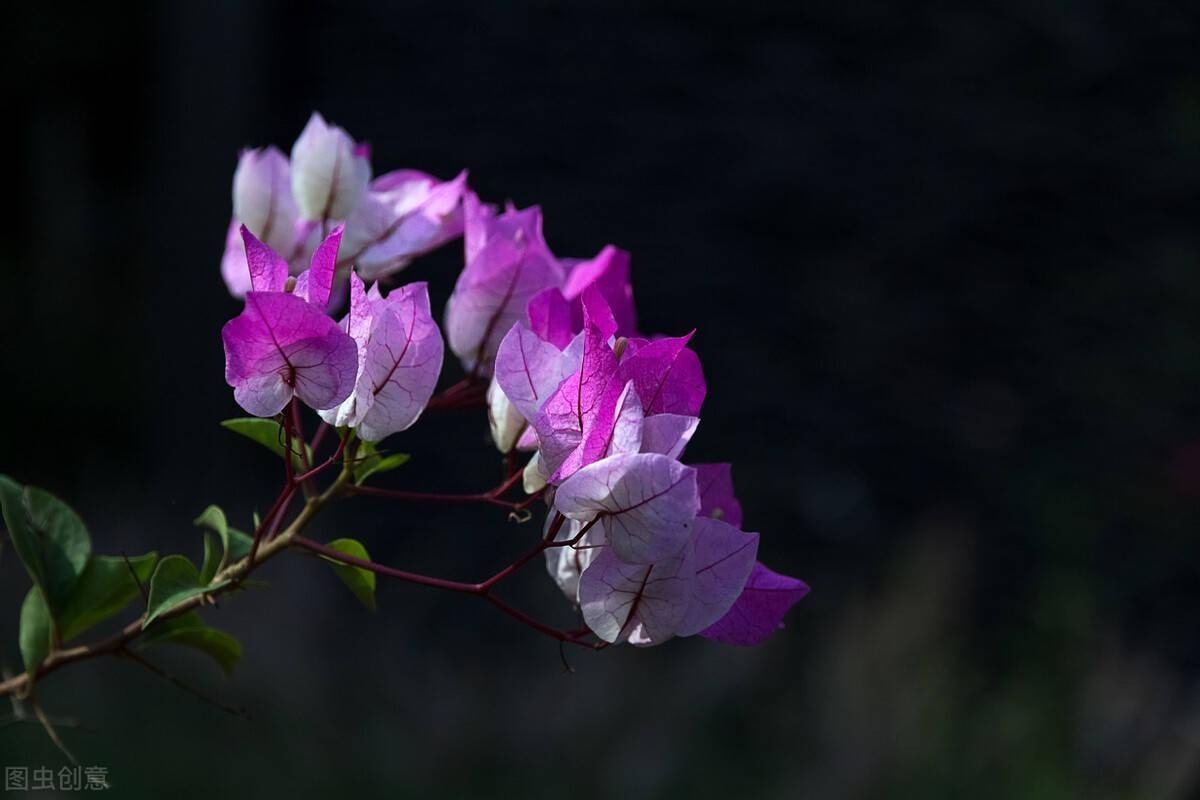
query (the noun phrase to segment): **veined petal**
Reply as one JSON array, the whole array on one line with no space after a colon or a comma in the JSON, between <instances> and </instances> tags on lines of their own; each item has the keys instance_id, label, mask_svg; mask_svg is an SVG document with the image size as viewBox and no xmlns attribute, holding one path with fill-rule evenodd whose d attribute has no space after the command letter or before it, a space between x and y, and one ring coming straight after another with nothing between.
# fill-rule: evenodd
<instances>
[{"instance_id":1,"label":"veined petal","mask_svg":"<svg viewBox=\"0 0 1200 800\"><path fill-rule=\"evenodd\" d=\"M443 362L443 344L440 332L431 316L426 283L413 283L395 290L374 306L376 315L367 344L363 368L355 389L356 396L371 399L365 411L358 416L357 429L360 437L368 441L378 441L390 434L406 429L416 422L432 395Z\"/></svg>"},{"instance_id":2,"label":"veined petal","mask_svg":"<svg viewBox=\"0 0 1200 800\"><path fill-rule=\"evenodd\" d=\"M327 409L343 401L353 388L357 361L355 342L328 317L299 297L284 293L249 292L246 297L246 306L241 315L227 323L221 331L226 354L226 380L235 390L235 398L249 413L259 416L270 416L280 411L293 394L315 409Z\"/></svg>"},{"instance_id":3,"label":"veined petal","mask_svg":"<svg viewBox=\"0 0 1200 800\"><path fill-rule=\"evenodd\" d=\"M287 157L274 146L263 148L247 150L240 155L233 181L233 212L236 219L243 224L258 238L276 251L290 252L293 232L298 213L291 191L290 165Z\"/></svg>"},{"instance_id":4,"label":"veined petal","mask_svg":"<svg viewBox=\"0 0 1200 800\"><path fill-rule=\"evenodd\" d=\"M745 533L731 525L711 518L698 517L695 522L695 532L689 545L694 577L691 583L691 598L685 615L676 632L680 636L690 636L707 628L723 617L740 595L755 564L759 538L758 533Z\"/></svg>"},{"instance_id":5,"label":"veined petal","mask_svg":"<svg viewBox=\"0 0 1200 800\"><path fill-rule=\"evenodd\" d=\"M676 459L680 457L696 430L700 421L699 417L665 413L646 417L643 422L642 432L641 451L661 453Z\"/></svg>"},{"instance_id":6,"label":"veined petal","mask_svg":"<svg viewBox=\"0 0 1200 800\"><path fill-rule=\"evenodd\" d=\"M742 592L726 614L711 626L701 631L700 635L723 643L742 646L758 645L783 626L782 620L790 608L808 594L809 588L803 581L776 573L758 561L754 566Z\"/></svg>"},{"instance_id":7,"label":"veined petal","mask_svg":"<svg viewBox=\"0 0 1200 800\"><path fill-rule=\"evenodd\" d=\"M350 215L366 190L370 177L369 154L357 148L352 139L340 127L329 125L319 113L314 112L302 133L295 143L291 155L291 174L293 195L301 216L309 220L344 220Z\"/></svg>"},{"instance_id":8,"label":"veined petal","mask_svg":"<svg viewBox=\"0 0 1200 800\"><path fill-rule=\"evenodd\" d=\"M607 642L627 641L632 644L644 646L658 644L674 635L685 617L690 599L691 567L685 554L653 564L640 565L628 564L618 559L609 546L599 552L583 572L579 582L579 601L585 622L598 637Z\"/></svg>"},{"instance_id":9,"label":"veined petal","mask_svg":"<svg viewBox=\"0 0 1200 800\"><path fill-rule=\"evenodd\" d=\"M627 355L620 365L620 374L623 379L633 379L648 415L671 413L693 416L698 415L706 393L706 386L698 357L686 346L692 334L683 337L660 339L641 346L631 355Z\"/></svg>"},{"instance_id":10,"label":"veined petal","mask_svg":"<svg viewBox=\"0 0 1200 800\"><path fill-rule=\"evenodd\" d=\"M554 499L555 508L570 519L587 520L600 516L606 540L617 558L627 563L647 564L673 557L683 550L692 536L695 516L699 508L695 470L663 455L639 453L614 456L583 467L559 486Z\"/></svg>"},{"instance_id":11,"label":"veined petal","mask_svg":"<svg viewBox=\"0 0 1200 800\"><path fill-rule=\"evenodd\" d=\"M283 292L288 278L288 263L272 249L257 239L243 224L240 229L253 292Z\"/></svg>"}]
</instances>

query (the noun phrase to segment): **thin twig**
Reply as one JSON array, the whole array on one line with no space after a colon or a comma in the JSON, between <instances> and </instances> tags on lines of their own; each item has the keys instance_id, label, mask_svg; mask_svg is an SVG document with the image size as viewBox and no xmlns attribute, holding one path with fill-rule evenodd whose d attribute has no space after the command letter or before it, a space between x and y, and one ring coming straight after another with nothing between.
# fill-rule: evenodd
<instances>
[{"instance_id":1,"label":"thin twig","mask_svg":"<svg viewBox=\"0 0 1200 800\"><path fill-rule=\"evenodd\" d=\"M123 648L117 651L117 655L131 661L172 684L183 691L196 697L201 700L210 704L229 714L250 720L248 709L231 706L206 694L184 682L129 648Z\"/></svg>"}]
</instances>

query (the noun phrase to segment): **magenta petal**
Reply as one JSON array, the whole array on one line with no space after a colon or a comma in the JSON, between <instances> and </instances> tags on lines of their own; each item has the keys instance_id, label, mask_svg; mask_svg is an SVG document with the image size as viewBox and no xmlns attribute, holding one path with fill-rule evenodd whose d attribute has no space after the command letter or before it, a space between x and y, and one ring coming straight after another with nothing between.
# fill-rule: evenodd
<instances>
[{"instance_id":1,"label":"magenta petal","mask_svg":"<svg viewBox=\"0 0 1200 800\"><path fill-rule=\"evenodd\" d=\"M612 642L624 641L643 646L658 644L673 636L685 616L690 600L690 575L688 559L682 555L650 565L635 565L620 561L610 547L604 547L583 572L579 580L578 593L582 614L588 627L603 641Z\"/></svg>"},{"instance_id":2,"label":"magenta petal","mask_svg":"<svg viewBox=\"0 0 1200 800\"><path fill-rule=\"evenodd\" d=\"M572 338L572 330L571 308L560 290L555 287L549 287L534 295L528 303L527 312L531 330L544 340L553 344L561 350L567 347Z\"/></svg>"},{"instance_id":3,"label":"magenta petal","mask_svg":"<svg viewBox=\"0 0 1200 800\"><path fill-rule=\"evenodd\" d=\"M618 558L628 563L645 564L673 557L683 549L691 538L699 505L695 481L695 470L660 454L625 454L607 458L581 468L558 487L554 499L554 507L568 518L586 520L599 516L606 540Z\"/></svg>"},{"instance_id":4,"label":"magenta petal","mask_svg":"<svg viewBox=\"0 0 1200 800\"><path fill-rule=\"evenodd\" d=\"M643 451L643 428L644 422L642 405L631 380L623 386L612 380L607 388L580 449L580 465L593 463L609 456Z\"/></svg>"},{"instance_id":5,"label":"magenta petal","mask_svg":"<svg viewBox=\"0 0 1200 800\"><path fill-rule=\"evenodd\" d=\"M607 342L608 337L589 317L582 335L582 350L578 369L565 379L543 404L538 414L529 421L537 432L545 470L552 476L551 483L557 483L583 464L582 453L576 453L571 461L567 459L583 442L611 379L617 368L616 356ZM568 355L575 345L570 345L564 355Z\"/></svg>"},{"instance_id":6,"label":"magenta petal","mask_svg":"<svg viewBox=\"0 0 1200 800\"><path fill-rule=\"evenodd\" d=\"M315 409L327 409L345 400L353 388L357 362L357 349L353 340L319 309L290 294L250 292L246 297L246 306L241 315L227 323L221 331L226 354L226 380L235 390L235 399L248 412L257 416L270 416L279 412L293 394Z\"/></svg>"},{"instance_id":7,"label":"magenta petal","mask_svg":"<svg viewBox=\"0 0 1200 800\"><path fill-rule=\"evenodd\" d=\"M758 561L754 566L741 594L726 614L715 623L699 633L704 637L728 644L743 646L758 645L783 626L782 620L791 607L809 593L809 588L803 581L776 573Z\"/></svg>"},{"instance_id":8,"label":"magenta petal","mask_svg":"<svg viewBox=\"0 0 1200 800\"><path fill-rule=\"evenodd\" d=\"M734 493L730 463L710 463L693 465L697 471L697 480L701 506L700 515L718 519L740 528L743 521L742 509Z\"/></svg>"},{"instance_id":9,"label":"magenta petal","mask_svg":"<svg viewBox=\"0 0 1200 800\"><path fill-rule=\"evenodd\" d=\"M366 441L378 441L390 434L406 429L416 422L432 395L442 366L444 348L440 332L431 315L426 283L413 283L395 290L375 306L377 317L373 322L362 370L355 388L358 435Z\"/></svg>"},{"instance_id":10,"label":"magenta petal","mask_svg":"<svg viewBox=\"0 0 1200 800\"><path fill-rule=\"evenodd\" d=\"M630 277L630 256L628 252L608 244L595 258L575 264L567 277L562 293L568 301L578 300L588 286L595 286L610 307L617 325L616 334L630 336L636 332L636 321ZM572 323L577 330L582 322L582 306L576 302L573 306L574 317Z\"/></svg>"},{"instance_id":11,"label":"magenta petal","mask_svg":"<svg viewBox=\"0 0 1200 800\"><path fill-rule=\"evenodd\" d=\"M691 338L691 334L684 337L658 339L642 346L622 361L619 373L623 379L633 379L648 415L670 413L692 416L698 415L706 393L706 387L698 356L685 346Z\"/></svg>"},{"instance_id":12,"label":"magenta petal","mask_svg":"<svg viewBox=\"0 0 1200 800\"><path fill-rule=\"evenodd\" d=\"M338 224L322 242L313 253L310 263L310 268L298 277L294 293L315 306L323 310L328 306L338 257L338 251L345 225Z\"/></svg>"},{"instance_id":13,"label":"magenta petal","mask_svg":"<svg viewBox=\"0 0 1200 800\"><path fill-rule=\"evenodd\" d=\"M704 630L722 618L739 597L756 562L759 537L758 533L745 533L729 524L709 518L698 517L695 522L695 531L690 546L690 561L695 574L691 583L692 597L685 616L675 633L680 636L689 636Z\"/></svg>"},{"instance_id":14,"label":"magenta petal","mask_svg":"<svg viewBox=\"0 0 1200 800\"><path fill-rule=\"evenodd\" d=\"M288 276L288 263L269 247L258 240L243 224L239 229L243 240L252 289L256 292L283 292Z\"/></svg>"}]
</instances>

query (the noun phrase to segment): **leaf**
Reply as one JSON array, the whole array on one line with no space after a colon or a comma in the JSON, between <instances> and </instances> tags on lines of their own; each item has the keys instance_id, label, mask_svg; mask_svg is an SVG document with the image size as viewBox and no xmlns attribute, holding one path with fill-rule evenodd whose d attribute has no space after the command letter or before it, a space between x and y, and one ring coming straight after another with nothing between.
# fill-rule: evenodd
<instances>
[{"instance_id":1,"label":"leaf","mask_svg":"<svg viewBox=\"0 0 1200 800\"><path fill-rule=\"evenodd\" d=\"M143 631L157 618L188 599L227 585L228 580L207 586L200 583L200 575L193 564L184 556L172 555L162 559L155 570L151 581L147 614L142 626Z\"/></svg>"},{"instance_id":2,"label":"leaf","mask_svg":"<svg viewBox=\"0 0 1200 800\"><path fill-rule=\"evenodd\" d=\"M247 555L252 546L252 537L228 526L224 512L217 505L209 505L193 523L218 535L222 546L222 553L216 569L210 575L208 571L209 546L206 538L205 549L205 561L201 571L202 584L211 581L212 577L231 563L236 562Z\"/></svg>"},{"instance_id":3,"label":"leaf","mask_svg":"<svg viewBox=\"0 0 1200 800\"><path fill-rule=\"evenodd\" d=\"M196 612L192 611L175 618L158 622L146 633L138 646L139 650L161 644L174 644L193 648L205 653L214 659L227 675L231 674L242 654L242 646L236 638L226 632L207 626Z\"/></svg>"},{"instance_id":4,"label":"leaf","mask_svg":"<svg viewBox=\"0 0 1200 800\"><path fill-rule=\"evenodd\" d=\"M201 584L205 585L209 583L217 573L224 558L223 551L218 549L219 543L217 539L212 533L206 532L204 536L204 555L199 580Z\"/></svg>"},{"instance_id":5,"label":"leaf","mask_svg":"<svg viewBox=\"0 0 1200 800\"><path fill-rule=\"evenodd\" d=\"M221 422L221 426L252 440L262 445L280 457L284 457L285 449L285 439L282 427L275 419L250 417L229 419ZM292 456L293 469L297 471L304 471L303 463L296 451ZM307 456L308 463L312 463L312 456L311 449L305 443L305 452Z\"/></svg>"},{"instance_id":6,"label":"leaf","mask_svg":"<svg viewBox=\"0 0 1200 800\"><path fill-rule=\"evenodd\" d=\"M410 459L410 455L406 453L397 453L386 456L382 456L377 453L373 452L370 456L358 463L353 469L354 481L356 485L361 485L372 475L393 470L403 465Z\"/></svg>"},{"instance_id":7,"label":"leaf","mask_svg":"<svg viewBox=\"0 0 1200 800\"><path fill-rule=\"evenodd\" d=\"M91 552L90 537L83 522L71 508L51 494L35 487L23 487L6 476L0 476L0 503L3 507L3 515L16 551L34 582L42 588L50 608L59 608L86 566Z\"/></svg>"},{"instance_id":8,"label":"leaf","mask_svg":"<svg viewBox=\"0 0 1200 800\"><path fill-rule=\"evenodd\" d=\"M60 637L63 642L69 641L97 624L118 614L142 593L138 582L145 583L150 579L157 561L157 552L128 559L117 556L93 556L57 617Z\"/></svg>"},{"instance_id":9,"label":"leaf","mask_svg":"<svg viewBox=\"0 0 1200 800\"><path fill-rule=\"evenodd\" d=\"M339 563L332 559L323 557L330 562L333 570L342 581L370 611L376 611L376 603L374 594L376 585L376 577L373 572L355 566ZM330 542L327 546L338 551L362 560L370 560L369 554L363 544L354 539L342 538Z\"/></svg>"},{"instance_id":10,"label":"leaf","mask_svg":"<svg viewBox=\"0 0 1200 800\"><path fill-rule=\"evenodd\" d=\"M49 611L42 591L36 584L28 592L21 607L20 618L19 645L23 660L27 670L31 675L51 651L51 621Z\"/></svg>"}]
</instances>

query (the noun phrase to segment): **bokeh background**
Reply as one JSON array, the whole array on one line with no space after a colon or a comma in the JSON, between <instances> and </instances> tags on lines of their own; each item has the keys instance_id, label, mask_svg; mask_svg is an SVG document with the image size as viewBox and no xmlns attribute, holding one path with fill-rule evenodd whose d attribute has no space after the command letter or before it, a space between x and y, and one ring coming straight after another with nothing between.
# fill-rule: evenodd
<instances>
[{"instance_id":1,"label":"bokeh background","mask_svg":"<svg viewBox=\"0 0 1200 800\"><path fill-rule=\"evenodd\" d=\"M1011 1L972 4L820 3L657 4L239 3L21 4L6 10L3 81L10 156L0 298L6 421L0 428L0 470L64 496L88 520L97 551L201 552L192 516L215 501L243 525L272 499L278 479L271 456L216 426L239 413L223 380L219 325L239 311L218 277L235 157L242 146L291 143L314 108L373 145L376 171L415 166L447 178L465 166L485 199L543 204L548 241L560 256L589 256L609 241L631 250L642 327L675 334L693 328L711 389L691 459L732 461L749 528L763 532L762 559L814 587L771 643L748 651L692 639L645 651L570 652L566 673L557 646L471 599L383 582L378 614L367 614L320 563L284 557L264 571L271 588L227 600L208 620L245 638L245 659L230 682L192 653L162 652L160 663L252 716L233 718L122 662L58 672L41 687L48 712L79 722L62 733L84 763L108 766L115 794L132 797L368 797L1189 798L1200 792L1200 146L1199 16L1187 4ZM362 537L378 561L463 579L484 575L524 548L535 530L480 508L443 511L360 500L321 518L318 535ZM415 456L389 485L470 491L492 485L498 469L482 413L432 416L391 443ZM33 724L0 728L0 763L58 767L63 759ZM18 602L28 582L12 557L0 563L0 659L15 669ZM535 567L506 590L513 601L565 626L573 621L555 586ZM403 277L429 281L440 308L462 263L458 244L414 264Z\"/></svg>"}]
</instances>

